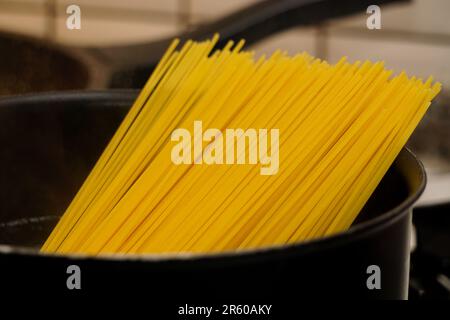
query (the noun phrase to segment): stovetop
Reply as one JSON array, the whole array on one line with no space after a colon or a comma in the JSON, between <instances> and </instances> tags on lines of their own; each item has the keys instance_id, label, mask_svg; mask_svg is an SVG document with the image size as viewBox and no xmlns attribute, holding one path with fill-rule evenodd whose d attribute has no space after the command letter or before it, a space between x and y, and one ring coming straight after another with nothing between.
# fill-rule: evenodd
<instances>
[{"instance_id":1,"label":"stovetop","mask_svg":"<svg viewBox=\"0 0 450 320\"><path fill-rule=\"evenodd\" d=\"M417 239L417 246L413 252L411 258L411 269L410 278L409 299L414 300L439 299L446 300L450 300L450 203L419 208L414 209L413 218L413 223L415 227Z\"/></svg>"}]
</instances>

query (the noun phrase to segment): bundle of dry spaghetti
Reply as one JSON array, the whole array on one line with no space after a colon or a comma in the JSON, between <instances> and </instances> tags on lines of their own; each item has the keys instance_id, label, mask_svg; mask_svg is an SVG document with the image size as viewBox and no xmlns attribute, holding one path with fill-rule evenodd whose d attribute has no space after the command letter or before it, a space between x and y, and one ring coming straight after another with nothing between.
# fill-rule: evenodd
<instances>
[{"instance_id":1,"label":"bundle of dry spaghetti","mask_svg":"<svg viewBox=\"0 0 450 320\"><path fill-rule=\"evenodd\" d=\"M254 52L242 51L243 41L236 44L230 42L222 50L212 50L218 39L216 35L212 40L201 42L188 41L177 51L177 39L168 49L83 185L42 248L45 252L101 254L112 253L202 252L232 250L298 242L346 230L352 223L406 142L440 88L440 84L408 77L403 73L395 76L379 62L348 63L344 58L332 65L303 53L294 56L278 51L269 57L254 58ZM181 156L174 162L174 154ZM229 129L236 135L228 136Z\"/></svg>"}]
</instances>

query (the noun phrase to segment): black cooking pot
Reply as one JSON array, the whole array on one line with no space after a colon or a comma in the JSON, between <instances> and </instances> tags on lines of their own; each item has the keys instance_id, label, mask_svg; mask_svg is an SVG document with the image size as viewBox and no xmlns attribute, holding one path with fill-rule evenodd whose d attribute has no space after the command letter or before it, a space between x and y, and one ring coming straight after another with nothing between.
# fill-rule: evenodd
<instances>
[{"instance_id":1,"label":"black cooking pot","mask_svg":"<svg viewBox=\"0 0 450 320\"><path fill-rule=\"evenodd\" d=\"M185 255L114 256L97 258L69 255L56 255L40 254L38 250L75 194L136 96L136 91L111 91L95 92L67 92L30 95L0 99L0 166L3 170L0 179L0 283L9 290L30 290L35 289L66 290L67 268L71 265L80 266L82 291L130 292L144 289L148 301L170 301L178 304L197 302L237 303L246 299L270 303L291 297L358 298L406 299L408 282L410 244L411 208L425 187L425 173L421 164L408 149L403 149L351 228L347 231L333 236L300 244L221 254ZM369 289L366 283L373 284L371 276L373 272L380 276L380 289Z\"/></svg>"}]
</instances>

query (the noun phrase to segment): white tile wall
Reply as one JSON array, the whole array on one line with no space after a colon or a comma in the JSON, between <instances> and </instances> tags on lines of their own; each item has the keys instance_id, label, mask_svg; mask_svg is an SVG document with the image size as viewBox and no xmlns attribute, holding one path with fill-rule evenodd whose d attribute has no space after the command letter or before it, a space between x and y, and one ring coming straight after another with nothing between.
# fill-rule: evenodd
<instances>
[{"instance_id":1,"label":"white tile wall","mask_svg":"<svg viewBox=\"0 0 450 320\"><path fill-rule=\"evenodd\" d=\"M43 37L45 34L46 27L45 23L46 19L43 14L13 13L2 11L0 11L0 30L10 32L24 34L36 37Z\"/></svg>"},{"instance_id":2,"label":"white tile wall","mask_svg":"<svg viewBox=\"0 0 450 320\"><path fill-rule=\"evenodd\" d=\"M336 62L341 56L347 56L350 61L369 59L374 61L383 60L386 62L386 66L393 69L398 72L402 70L406 70L408 74L426 78L431 74L439 81L443 83L445 87L450 88L450 46L444 46L397 41L393 41L364 39L357 39L336 36L330 38L328 43L329 53L328 59L332 62Z\"/></svg>"},{"instance_id":3,"label":"white tile wall","mask_svg":"<svg viewBox=\"0 0 450 320\"><path fill-rule=\"evenodd\" d=\"M84 6L109 7L129 9L137 9L148 10L163 11L174 12L177 10L179 1L187 1L185 0L130 0L126 1L122 0L56 0L61 5L76 4L81 7Z\"/></svg>"},{"instance_id":4,"label":"white tile wall","mask_svg":"<svg viewBox=\"0 0 450 320\"><path fill-rule=\"evenodd\" d=\"M81 30L68 30L65 25L66 21L66 17L61 17L57 19L57 30L56 39L59 43L68 44L76 46L105 46L117 44L129 44L155 40L162 38L173 37L177 35L181 30L176 23L149 22L139 21L132 22L128 21L113 21L105 19L82 19Z\"/></svg>"},{"instance_id":5,"label":"white tile wall","mask_svg":"<svg viewBox=\"0 0 450 320\"><path fill-rule=\"evenodd\" d=\"M220 18L236 11L243 8L256 3L262 0L180 0L183 1L189 1L189 10L192 16L190 21L195 24L198 23L205 23L205 22Z\"/></svg>"},{"instance_id":6,"label":"white tile wall","mask_svg":"<svg viewBox=\"0 0 450 320\"><path fill-rule=\"evenodd\" d=\"M270 54L277 49L280 48L287 51L290 54L295 54L299 52L306 51L312 54L315 54L316 39L315 38L316 31L312 28L294 28L289 30L276 34L261 41L251 46L251 49L256 50L258 54Z\"/></svg>"},{"instance_id":7,"label":"white tile wall","mask_svg":"<svg viewBox=\"0 0 450 320\"><path fill-rule=\"evenodd\" d=\"M435 33L450 34L450 1L446 0L414 0L406 3L381 6L381 17L382 29L390 29L415 32ZM337 20L333 25L335 27L342 26L360 28L366 28L366 24L367 14L363 13L350 18Z\"/></svg>"}]
</instances>

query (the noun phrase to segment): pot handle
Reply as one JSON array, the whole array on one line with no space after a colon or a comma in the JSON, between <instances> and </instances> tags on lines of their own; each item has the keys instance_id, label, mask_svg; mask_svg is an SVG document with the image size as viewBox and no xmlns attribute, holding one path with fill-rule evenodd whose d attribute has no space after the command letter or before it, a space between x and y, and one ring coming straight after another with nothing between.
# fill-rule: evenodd
<instances>
[{"instance_id":1,"label":"pot handle","mask_svg":"<svg viewBox=\"0 0 450 320\"><path fill-rule=\"evenodd\" d=\"M338 1L328 0L266 0L250 6L209 24L200 25L194 30L185 32L179 36L181 40L190 39L199 40L212 37L217 31L221 37L218 46L222 45L230 39L238 40L244 38L247 44L251 44L280 31L296 26L304 26L322 23L331 19L365 11L369 5L373 4L373 0L342 0ZM131 76L136 76L136 72L141 69L146 70L145 78L138 82L144 83L149 71L153 69L168 46L172 38L142 44L90 49L92 53L98 56L114 69L111 87L121 87L114 84L114 78L119 79L129 78ZM378 0L377 5L389 3L407 2L411 0Z\"/></svg>"}]
</instances>

